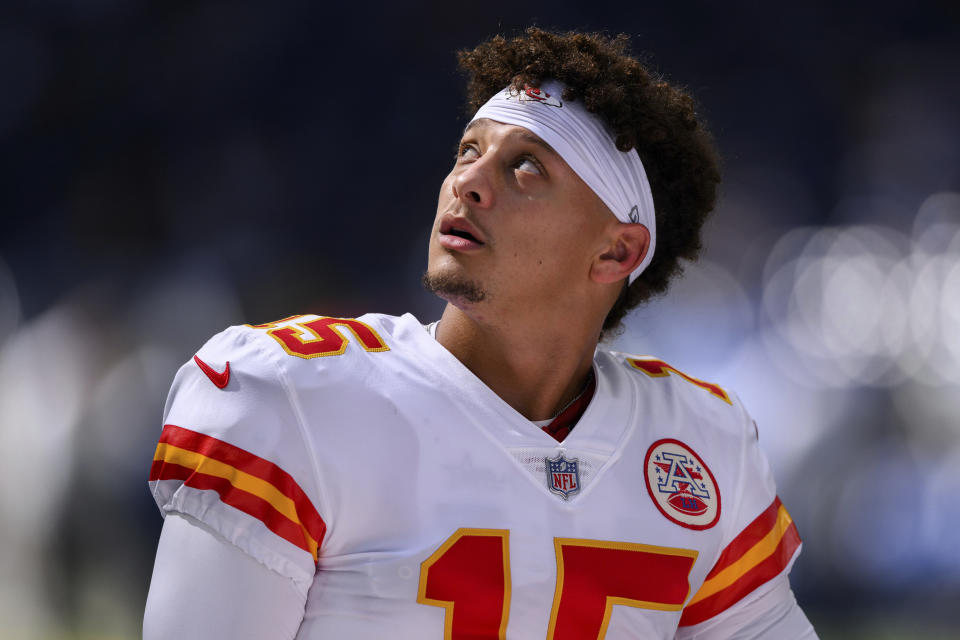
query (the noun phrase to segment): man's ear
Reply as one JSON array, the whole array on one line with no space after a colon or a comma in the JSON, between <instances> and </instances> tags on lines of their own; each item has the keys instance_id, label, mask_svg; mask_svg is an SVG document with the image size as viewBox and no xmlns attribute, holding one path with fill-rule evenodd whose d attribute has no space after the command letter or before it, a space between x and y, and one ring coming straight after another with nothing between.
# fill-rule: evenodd
<instances>
[{"instance_id":1,"label":"man's ear","mask_svg":"<svg viewBox=\"0 0 960 640\"><path fill-rule=\"evenodd\" d=\"M590 275L592 280L601 283L609 283L616 282L628 277L631 272L641 263L648 249L650 242L650 235L646 226L638 223L620 223L614 229L610 242L604 251L596 256L591 267Z\"/></svg>"}]
</instances>

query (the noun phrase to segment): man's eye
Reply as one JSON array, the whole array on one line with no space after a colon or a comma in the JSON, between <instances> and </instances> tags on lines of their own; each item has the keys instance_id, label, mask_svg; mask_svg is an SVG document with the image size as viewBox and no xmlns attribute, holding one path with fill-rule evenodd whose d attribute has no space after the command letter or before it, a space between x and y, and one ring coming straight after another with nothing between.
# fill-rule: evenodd
<instances>
[{"instance_id":1,"label":"man's eye","mask_svg":"<svg viewBox=\"0 0 960 640\"><path fill-rule=\"evenodd\" d=\"M477 149L473 146L468 144L464 144L460 146L458 153L458 160L471 160L475 159L479 157L479 153Z\"/></svg>"},{"instance_id":2,"label":"man's eye","mask_svg":"<svg viewBox=\"0 0 960 640\"><path fill-rule=\"evenodd\" d=\"M515 166L519 170L537 175L542 175L542 172L538 164L530 158L525 157L518 160Z\"/></svg>"}]
</instances>

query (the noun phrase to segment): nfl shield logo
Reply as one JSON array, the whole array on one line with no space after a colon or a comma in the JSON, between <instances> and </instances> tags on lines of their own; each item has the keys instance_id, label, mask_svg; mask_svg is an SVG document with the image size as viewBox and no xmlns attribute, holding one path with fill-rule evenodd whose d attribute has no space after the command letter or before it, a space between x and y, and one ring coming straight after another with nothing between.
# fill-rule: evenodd
<instances>
[{"instance_id":1,"label":"nfl shield logo","mask_svg":"<svg viewBox=\"0 0 960 640\"><path fill-rule=\"evenodd\" d=\"M578 492L580 488L580 482L578 468L578 463L577 459L566 460L562 453L556 458L546 458L546 470L549 490L559 495L566 500L573 494Z\"/></svg>"}]
</instances>

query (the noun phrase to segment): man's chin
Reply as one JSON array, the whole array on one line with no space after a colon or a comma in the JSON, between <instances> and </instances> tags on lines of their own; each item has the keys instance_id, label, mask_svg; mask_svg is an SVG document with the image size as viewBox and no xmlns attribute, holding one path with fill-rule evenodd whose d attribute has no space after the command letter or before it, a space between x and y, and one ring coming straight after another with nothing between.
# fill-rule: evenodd
<instances>
[{"instance_id":1,"label":"man's chin","mask_svg":"<svg viewBox=\"0 0 960 640\"><path fill-rule=\"evenodd\" d=\"M452 304L459 307L475 305L487 299L488 295L479 282L467 279L457 274L432 272L429 270L422 275L421 283L425 289Z\"/></svg>"}]
</instances>

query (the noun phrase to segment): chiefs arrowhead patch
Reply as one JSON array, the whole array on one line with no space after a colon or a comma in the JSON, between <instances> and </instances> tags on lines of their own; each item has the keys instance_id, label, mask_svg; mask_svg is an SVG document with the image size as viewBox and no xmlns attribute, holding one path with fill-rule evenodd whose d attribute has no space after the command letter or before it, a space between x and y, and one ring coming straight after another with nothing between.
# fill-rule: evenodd
<instances>
[{"instance_id":1,"label":"chiefs arrowhead patch","mask_svg":"<svg viewBox=\"0 0 960 640\"><path fill-rule=\"evenodd\" d=\"M646 485L649 495L661 513L674 523L687 528L698 530L708 529L716 524L720 516L721 502L718 486L709 468L693 450L681 441L673 439L662 439L652 444L647 453L644 464Z\"/></svg>"}]
</instances>

